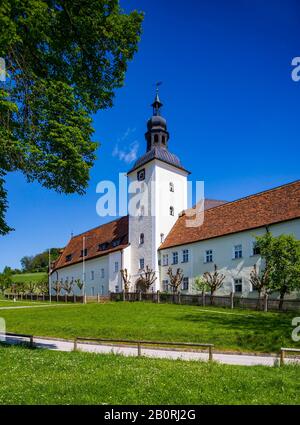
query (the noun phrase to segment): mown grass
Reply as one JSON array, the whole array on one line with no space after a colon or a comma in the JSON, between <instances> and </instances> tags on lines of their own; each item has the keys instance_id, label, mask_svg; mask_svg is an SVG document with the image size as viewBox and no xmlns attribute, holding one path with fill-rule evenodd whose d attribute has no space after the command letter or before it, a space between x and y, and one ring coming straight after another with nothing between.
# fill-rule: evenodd
<instances>
[{"instance_id":1,"label":"mown grass","mask_svg":"<svg viewBox=\"0 0 300 425\"><path fill-rule=\"evenodd\" d=\"M0 345L0 404L147 404L300 404L300 366L288 365L281 368L258 366L253 367L220 365L215 363L174 361L142 358L133 358L111 355L103 355L77 352L67 353L17 347L4 347Z\"/></svg>"},{"instance_id":2,"label":"mown grass","mask_svg":"<svg viewBox=\"0 0 300 425\"><path fill-rule=\"evenodd\" d=\"M293 347L300 347L300 343L293 342L291 338L292 328L291 321L295 314L257 312L244 310L233 310L228 309L165 304L141 303L121 303L116 303L60 306L56 308L1 310L0 316L6 319L7 330L13 332L28 333L39 336L50 336L66 338L83 337L94 337L140 339L171 341L213 343L217 349L224 350L266 352L278 352L282 346Z\"/></svg>"},{"instance_id":3,"label":"mown grass","mask_svg":"<svg viewBox=\"0 0 300 425\"><path fill-rule=\"evenodd\" d=\"M35 282L40 283L38 282L46 281L47 283L48 278L47 273L42 272L38 272L36 273L28 273L16 274L12 275L11 280L12 278L13 283L20 283L18 282L24 283L31 282Z\"/></svg>"}]
</instances>

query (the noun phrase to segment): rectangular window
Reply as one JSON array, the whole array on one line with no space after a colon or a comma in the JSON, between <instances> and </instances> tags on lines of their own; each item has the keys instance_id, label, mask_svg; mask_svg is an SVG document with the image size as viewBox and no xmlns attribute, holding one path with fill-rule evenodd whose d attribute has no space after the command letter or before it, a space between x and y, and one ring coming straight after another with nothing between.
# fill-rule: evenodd
<instances>
[{"instance_id":1,"label":"rectangular window","mask_svg":"<svg viewBox=\"0 0 300 425\"><path fill-rule=\"evenodd\" d=\"M236 279L234 279L234 285L236 294L237 293L241 293L242 291L242 279L240 278Z\"/></svg>"},{"instance_id":2,"label":"rectangular window","mask_svg":"<svg viewBox=\"0 0 300 425\"><path fill-rule=\"evenodd\" d=\"M189 287L189 279L188 277L184 277L183 280L182 286L182 290L187 291L188 291Z\"/></svg>"},{"instance_id":3,"label":"rectangular window","mask_svg":"<svg viewBox=\"0 0 300 425\"><path fill-rule=\"evenodd\" d=\"M70 254L66 256L66 262L68 262L72 260L72 254Z\"/></svg>"},{"instance_id":4,"label":"rectangular window","mask_svg":"<svg viewBox=\"0 0 300 425\"><path fill-rule=\"evenodd\" d=\"M176 264L178 264L178 252L174 252L172 253L173 257L173 262L174 266Z\"/></svg>"},{"instance_id":5,"label":"rectangular window","mask_svg":"<svg viewBox=\"0 0 300 425\"><path fill-rule=\"evenodd\" d=\"M98 245L98 249L99 251L103 251L107 249L109 244L106 242Z\"/></svg>"},{"instance_id":6,"label":"rectangular window","mask_svg":"<svg viewBox=\"0 0 300 425\"><path fill-rule=\"evenodd\" d=\"M119 291L119 287L117 284L115 287L115 292L118 293Z\"/></svg>"},{"instance_id":7,"label":"rectangular window","mask_svg":"<svg viewBox=\"0 0 300 425\"><path fill-rule=\"evenodd\" d=\"M81 252L80 256L82 257L86 257L88 252L87 248L83 249L85 250L81 250Z\"/></svg>"},{"instance_id":8,"label":"rectangular window","mask_svg":"<svg viewBox=\"0 0 300 425\"><path fill-rule=\"evenodd\" d=\"M104 268L101 268L100 275L101 278L104 278L105 274L104 273Z\"/></svg>"},{"instance_id":9,"label":"rectangular window","mask_svg":"<svg viewBox=\"0 0 300 425\"><path fill-rule=\"evenodd\" d=\"M260 255L260 248L258 246L256 241L254 241L252 245L252 253L253 257L255 255Z\"/></svg>"},{"instance_id":10,"label":"rectangular window","mask_svg":"<svg viewBox=\"0 0 300 425\"><path fill-rule=\"evenodd\" d=\"M94 271L91 271L91 280L94 280Z\"/></svg>"},{"instance_id":11,"label":"rectangular window","mask_svg":"<svg viewBox=\"0 0 300 425\"><path fill-rule=\"evenodd\" d=\"M116 262L114 264L114 271L117 272L119 271L119 264L120 263Z\"/></svg>"},{"instance_id":12,"label":"rectangular window","mask_svg":"<svg viewBox=\"0 0 300 425\"><path fill-rule=\"evenodd\" d=\"M236 259L242 258L242 246L240 243L239 245L235 245L234 248L234 253L233 258Z\"/></svg>"},{"instance_id":13,"label":"rectangular window","mask_svg":"<svg viewBox=\"0 0 300 425\"><path fill-rule=\"evenodd\" d=\"M95 288L93 287L91 287L91 296L94 296L95 294Z\"/></svg>"},{"instance_id":14,"label":"rectangular window","mask_svg":"<svg viewBox=\"0 0 300 425\"><path fill-rule=\"evenodd\" d=\"M112 242L112 246L115 247L119 246L121 241L122 240L118 239Z\"/></svg>"},{"instance_id":15,"label":"rectangular window","mask_svg":"<svg viewBox=\"0 0 300 425\"><path fill-rule=\"evenodd\" d=\"M164 280L162 281L163 285L163 290L164 292L168 292L169 287L168 282L168 280Z\"/></svg>"},{"instance_id":16,"label":"rectangular window","mask_svg":"<svg viewBox=\"0 0 300 425\"><path fill-rule=\"evenodd\" d=\"M189 251L190 250L186 249L182 251L182 262L184 263L189 261Z\"/></svg>"},{"instance_id":17,"label":"rectangular window","mask_svg":"<svg viewBox=\"0 0 300 425\"><path fill-rule=\"evenodd\" d=\"M206 263L210 263L213 262L213 251L211 250L206 250L205 255L205 261Z\"/></svg>"},{"instance_id":18,"label":"rectangular window","mask_svg":"<svg viewBox=\"0 0 300 425\"><path fill-rule=\"evenodd\" d=\"M168 264L168 254L163 254L163 266L167 266Z\"/></svg>"},{"instance_id":19,"label":"rectangular window","mask_svg":"<svg viewBox=\"0 0 300 425\"><path fill-rule=\"evenodd\" d=\"M142 270L144 269L144 258L140 258L139 263L139 269Z\"/></svg>"}]
</instances>

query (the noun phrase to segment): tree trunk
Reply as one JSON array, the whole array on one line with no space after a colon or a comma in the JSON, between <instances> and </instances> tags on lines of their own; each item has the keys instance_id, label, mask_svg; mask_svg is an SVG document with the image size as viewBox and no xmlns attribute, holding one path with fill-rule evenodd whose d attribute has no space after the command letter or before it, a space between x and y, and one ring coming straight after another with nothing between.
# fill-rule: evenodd
<instances>
[{"instance_id":1,"label":"tree trunk","mask_svg":"<svg viewBox=\"0 0 300 425\"><path fill-rule=\"evenodd\" d=\"M286 291L282 291L284 292L280 292L280 297L279 306L279 310L282 311L283 307L284 298Z\"/></svg>"},{"instance_id":2,"label":"tree trunk","mask_svg":"<svg viewBox=\"0 0 300 425\"><path fill-rule=\"evenodd\" d=\"M210 304L213 305L214 305L214 301L213 297L214 295L214 291L211 291L210 298Z\"/></svg>"},{"instance_id":3,"label":"tree trunk","mask_svg":"<svg viewBox=\"0 0 300 425\"><path fill-rule=\"evenodd\" d=\"M261 302L260 304L261 298L261 291L258 291L258 296L256 308L258 310L260 310L260 306Z\"/></svg>"}]
</instances>

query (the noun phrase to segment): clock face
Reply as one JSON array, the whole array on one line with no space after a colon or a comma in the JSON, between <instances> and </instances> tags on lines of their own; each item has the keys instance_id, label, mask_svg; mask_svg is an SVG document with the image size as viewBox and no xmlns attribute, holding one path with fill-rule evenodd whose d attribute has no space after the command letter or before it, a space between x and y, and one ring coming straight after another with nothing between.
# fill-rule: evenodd
<instances>
[{"instance_id":1,"label":"clock face","mask_svg":"<svg viewBox=\"0 0 300 425\"><path fill-rule=\"evenodd\" d=\"M138 181L141 181L145 179L145 169L141 169L143 170L138 171L137 176Z\"/></svg>"}]
</instances>

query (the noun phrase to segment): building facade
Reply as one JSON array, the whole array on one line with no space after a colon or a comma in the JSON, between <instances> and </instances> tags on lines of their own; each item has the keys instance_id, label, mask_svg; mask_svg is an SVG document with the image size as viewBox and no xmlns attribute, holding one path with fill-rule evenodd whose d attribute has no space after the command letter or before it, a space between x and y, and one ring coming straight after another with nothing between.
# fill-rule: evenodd
<instances>
[{"instance_id":1,"label":"building facade","mask_svg":"<svg viewBox=\"0 0 300 425\"><path fill-rule=\"evenodd\" d=\"M263 266L259 253L255 245L255 237L269 230L275 235L291 234L300 240L300 181L295 182L231 202L215 200L205 200L201 208L187 209L187 180L189 173L182 165L178 157L169 151L169 134L166 121L161 115L162 104L157 93L153 105L153 114L147 123L146 142L146 153L136 161L127 174L129 196L128 215L73 237L62 251L51 272L51 279L53 286L57 282L74 282L74 293L81 293L80 282L83 283L83 291L88 295L106 295L110 292L118 292L123 290L120 270L127 269L130 275L130 287L132 291L136 290L140 275L147 266L155 273L156 279L151 288L152 291L170 291L168 268L183 270L184 276L181 291L188 293L194 293L194 279L217 266L219 271L225 275L225 280L218 292L226 294L232 292L249 295L255 295L250 282L250 273L254 264L259 268Z\"/></svg>"}]
</instances>

